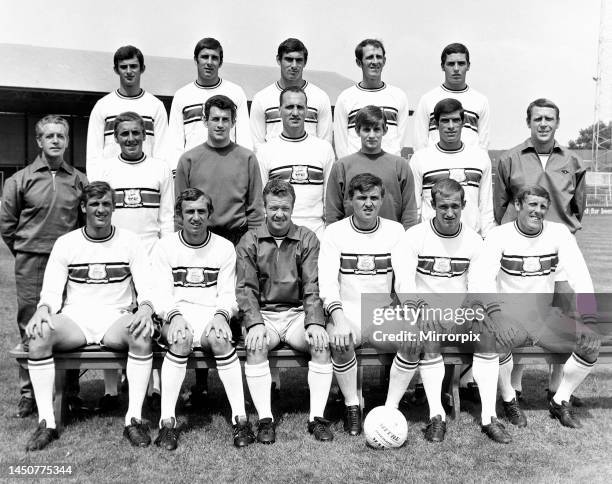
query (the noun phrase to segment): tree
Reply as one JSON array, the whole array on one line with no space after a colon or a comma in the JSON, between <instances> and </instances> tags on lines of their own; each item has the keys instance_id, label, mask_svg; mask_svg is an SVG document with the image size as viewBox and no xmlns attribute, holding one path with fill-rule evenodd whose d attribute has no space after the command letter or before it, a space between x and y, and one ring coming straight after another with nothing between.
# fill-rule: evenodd
<instances>
[{"instance_id":1,"label":"tree","mask_svg":"<svg viewBox=\"0 0 612 484\"><path fill-rule=\"evenodd\" d=\"M593 141L595 124L590 126L579 131L579 136L574 140L570 140L568 144L570 149L584 149L591 150ZM599 120L599 129L600 149L608 150L612 148L612 121L607 124Z\"/></svg>"}]
</instances>

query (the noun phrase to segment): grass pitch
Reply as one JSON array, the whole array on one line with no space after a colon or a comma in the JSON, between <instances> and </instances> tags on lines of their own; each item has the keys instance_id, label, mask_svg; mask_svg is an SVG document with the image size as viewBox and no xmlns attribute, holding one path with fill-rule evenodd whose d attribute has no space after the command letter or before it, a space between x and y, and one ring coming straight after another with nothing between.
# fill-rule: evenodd
<instances>
[{"instance_id":1,"label":"grass pitch","mask_svg":"<svg viewBox=\"0 0 612 484\"><path fill-rule=\"evenodd\" d=\"M509 428L515 441L507 446L494 444L481 434L478 422L479 407L467 404L456 421L450 421L446 440L441 445L425 442L422 432L427 418L427 408L401 407L410 427L407 446L394 451L377 451L366 448L364 437L349 438L342 431L341 422L334 425L335 441L325 444L318 443L306 433L308 394L305 368L282 373L283 387L280 400L273 407L278 422L277 443L271 446L255 445L239 450L232 446L228 404L215 372L211 372L211 399L208 407L192 414L178 408L178 417L184 429L176 452L169 453L152 446L146 449L133 449L122 436L123 413L127 407L127 395L121 394L122 410L110 416L97 416L69 423L59 439L42 452L26 454L23 450L27 439L36 426L37 418L16 419L12 417L18 400L17 366L6 354L19 340L15 320L15 300L12 259L5 246L0 244L0 399L2 431L0 438L0 482L9 480L9 465L72 465L74 473L70 479L79 482L179 482L184 481L247 482L434 482L445 481L474 482L497 481L574 482L578 481L607 482L612 474L612 369L597 367L576 393L585 399L586 407L577 411L585 426L582 430L565 429L548 417L543 390L547 382L546 367L537 367L527 371L524 378L525 408L530 425L524 429ZM612 217L587 217L584 229L578 236L598 291L609 291L612 287L612 264L609 260ZM103 385L100 372L90 372L81 379L82 396L91 403L102 395ZM376 383L376 372L372 370L366 383L366 406L370 408L383 403L387 390ZM327 411L331 418L340 419L341 408L332 404ZM156 426L158 416L145 409L144 415ZM249 407L251 421L255 419L253 408ZM186 386L194 376L189 371Z\"/></svg>"}]
</instances>

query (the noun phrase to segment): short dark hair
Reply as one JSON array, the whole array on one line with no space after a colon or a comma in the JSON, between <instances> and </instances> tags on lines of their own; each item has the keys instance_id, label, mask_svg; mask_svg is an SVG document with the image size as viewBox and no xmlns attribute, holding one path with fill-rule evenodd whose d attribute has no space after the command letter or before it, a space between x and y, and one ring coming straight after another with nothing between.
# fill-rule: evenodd
<instances>
[{"instance_id":1,"label":"short dark hair","mask_svg":"<svg viewBox=\"0 0 612 484\"><path fill-rule=\"evenodd\" d=\"M441 54L441 66L443 67L446 61L447 56L453 54L465 54L467 63L470 64L470 56L468 48L464 44L458 43L451 43L444 48Z\"/></svg>"},{"instance_id":2,"label":"short dark hair","mask_svg":"<svg viewBox=\"0 0 612 484\"><path fill-rule=\"evenodd\" d=\"M37 122L35 126L35 131L37 139L41 137L43 133L43 127L47 124L59 124L63 126L65 130L66 137L70 136L69 135L69 125L68 121L64 118L60 116L56 115L46 115Z\"/></svg>"},{"instance_id":3,"label":"short dark hair","mask_svg":"<svg viewBox=\"0 0 612 484\"><path fill-rule=\"evenodd\" d=\"M209 215L212 215L214 211L213 203L211 198L201 190L197 188L188 188L182 192L178 195L175 203L175 213L177 217L182 217L182 206L183 202L188 201L195 201L201 198L204 198L208 208Z\"/></svg>"},{"instance_id":4,"label":"short dark hair","mask_svg":"<svg viewBox=\"0 0 612 484\"><path fill-rule=\"evenodd\" d=\"M357 61L363 61L363 51L365 46L370 45L376 48L380 48L383 52L383 56L385 56L386 52L383 44L381 40L376 39L372 39L368 38L363 40L356 46L355 51L355 57Z\"/></svg>"},{"instance_id":5,"label":"short dark hair","mask_svg":"<svg viewBox=\"0 0 612 484\"><path fill-rule=\"evenodd\" d=\"M368 128L377 125L379 121L383 121L383 127L387 127L387 119L383 109L377 106L371 105L367 105L360 109L356 115L355 120L355 128L358 132L362 127Z\"/></svg>"},{"instance_id":6,"label":"short dark hair","mask_svg":"<svg viewBox=\"0 0 612 484\"><path fill-rule=\"evenodd\" d=\"M550 100L546 98L538 98L529 104L527 111L527 123L529 123L531 119L532 111L534 107L543 107L555 109L557 120L561 119L560 118L560 111L558 107L555 103Z\"/></svg>"},{"instance_id":7,"label":"short dark hair","mask_svg":"<svg viewBox=\"0 0 612 484\"><path fill-rule=\"evenodd\" d=\"M526 197L530 195L545 198L550 204L551 200L550 194L545 188L540 185L529 185L522 188L516 195L515 200L522 205Z\"/></svg>"},{"instance_id":8,"label":"short dark hair","mask_svg":"<svg viewBox=\"0 0 612 484\"><path fill-rule=\"evenodd\" d=\"M308 103L308 100L306 92L300 87L298 86L288 86L282 90L279 96L279 106L282 106L283 98L284 94L288 92L300 93L304 95L306 104L307 107Z\"/></svg>"},{"instance_id":9,"label":"short dark hair","mask_svg":"<svg viewBox=\"0 0 612 484\"><path fill-rule=\"evenodd\" d=\"M145 68L144 57L141 51L137 48L131 45L119 47L115 53L113 58L114 68L118 70L118 65L120 61L131 58L136 57L138 60L141 70Z\"/></svg>"},{"instance_id":10,"label":"short dark hair","mask_svg":"<svg viewBox=\"0 0 612 484\"><path fill-rule=\"evenodd\" d=\"M135 121L139 123L141 128L141 132L145 133L145 129L144 122L143 118L137 113L132 111L128 111L122 113L115 117L113 124L113 131L116 136L119 125L123 122L131 121Z\"/></svg>"},{"instance_id":11,"label":"short dark hair","mask_svg":"<svg viewBox=\"0 0 612 484\"><path fill-rule=\"evenodd\" d=\"M464 189L459 182L456 181L456 180L449 178L438 180L432 187L431 192L432 206L436 207L436 195L447 195L455 193L460 193L462 204L465 200L465 193Z\"/></svg>"},{"instance_id":12,"label":"short dark hair","mask_svg":"<svg viewBox=\"0 0 612 484\"><path fill-rule=\"evenodd\" d=\"M86 205L89 200L93 198L100 198L104 196L110 192L112 201L113 207L115 206L115 192L113 188L107 182L103 181L93 181L84 187L81 196L80 201Z\"/></svg>"},{"instance_id":13,"label":"short dark hair","mask_svg":"<svg viewBox=\"0 0 612 484\"><path fill-rule=\"evenodd\" d=\"M194 59L198 60L197 58L202 49L208 49L217 50L219 54L220 62L221 66L223 62L223 49L220 43L217 39L213 38L203 38L197 43L194 49Z\"/></svg>"},{"instance_id":14,"label":"short dark hair","mask_svg":"<svg viewBox=\"0 0 612 484\"><path fill-rule=\"evenodd\" d=\"M375 187L379 187L381 192L381 197L384 197L385 193L385 189L383 184L382 179L377 176L370 173L363 173L356 175L350 180L348 190L348 194L350 199L352 199L356 190L362 193L370 190Z\"/></svg>"},{"instance_id":15,"label":"short dark hair","mask_svg":"<svg viewBox=\"0 0 612 484\"><path fill-rule=\"evenodd\" d=\"M205 102L204 107L204 119L207 120L209 116L211 107L216 107L222 110L231 110L231 119L233 123L236 118L236 113L237 107L233 101L228 97L224 95L216 95L211 97Z\"/></svg>"},{"instance_id":16,"label":"short dark hair","mask_svg":"<svg viewBox=\"0 0 612 484\"><path fill-rule=\"evenodd\" d=\"M308 57L308 51L306 47L303 42L298 39L294 38L288 38L281 43L278 47L277 54L277 58L280 60L284 54L294 52L302 52L304 56L304 61L306 64Z\"/></svg>"},{"instance_id":17,"label":"short dark hair","mask_svg":"<svg viewBox=\"0 0 612 484\"><path fill-rule=\"evenodd\" d=\"M455 99L451 98L447 98L440 101L435 105L433 113L437 125L442 114L449 114L456 111L460 111L461 120L464 121L465 115L461 102Z\"/></svg>"},{"instance_id":18,"label":"short dark hair","mask_svg":"<svg viewBox=\"0 0 612 484\"><path fill-rule=\"evenodd\" d=\"M295 203L296 195L293 186L288 182L277 178L273 178L267 182L263 190L263 198L264 206L267 206L267 202L266 198L269 194L277 196L284 197L289 196L292 200L292 207Z\"/></svg>"}]
</instances>

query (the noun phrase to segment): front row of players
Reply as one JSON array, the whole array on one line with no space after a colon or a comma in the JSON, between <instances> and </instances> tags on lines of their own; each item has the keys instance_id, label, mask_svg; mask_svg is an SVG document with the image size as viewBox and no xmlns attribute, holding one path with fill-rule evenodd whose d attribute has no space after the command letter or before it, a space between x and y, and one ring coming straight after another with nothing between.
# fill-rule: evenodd
<instances>
[{"instance_id":1,"label":"front row of players","mask_svg":"<svg viewBox=\"0 0 612 484\"><path fill-rule=\"evenodd\" d=\"M566 279L576 293L593 295L592 283L576 241L562 224L543 221L551 199L541 186L525 188L515 202L518 215L516 222L492 229L485 242L460 221L465 202L463 187L451 179L439 181L431 190L435 217L404 232L401 224L377 216L385 193L381 179L368 173L353 177L348 188L353 215L326 228L320 245L314 233L290 221L295 197L291 184L273 179L264 190L266 224L246 233L234 251L231 243L207 230L213 209L211 199L198 189L188 189L179 195L175 210L182 219L183 230L160 239L148 264L136 236L111 224L115 193L106 182L94 182L84 189L81 205L87 226L58 238L46 269L39 307L26 329L30 340L29 367L39 412L39 426L26 445L28 450L42 449L58 437L53 413L54 351L70 350L88 343L99 343L112 349L128 351L129 404L123 433L134 446L149 446L151 439L140 414L152 365L153 311L165 319L160 343L168 349L162 367L162 407L156 444L170 450L177 448L178 434L174 412L191 350L196 346L213 353L232 411L234 444L242 448L256 440L245 411L241 369L232 340L229 320L242 308L247 356L245 375L259 417L257 440L266 444L275 442L275 426L270 403L271 376L266 353L282 342L311 355L308 373L310 393L309 431L321 442L333 439L329 421L323 418L333 372L346 401L345 429L353 436L361 433L361 410L357 387L357 365L354 349L364 343L397 354L392 364L386 405L397 407L416 369L420 369L431 410L426 439L443 441L446 431L445 415L440 399L444 370L438 336L421 341L421 334L468 335L474 342L474 374L482 401L482 430L494 441L507 444L512 438L494 414L498 373L506 417L519 427L527 423L510 386L511 348L529 340L551 351L572 353L564 367L563 379L549 406L550 414L568 427L580 427L567 403L573 390L583 381L598 357L599 338L594 328L594 303L588 298L578 299L579 322L562 316L551 304L555 281ZM371 296L376 306L389 304L395 277L395 291L404 307L422 311L412 325L402 320L396 328L417 338L376 338L371 316L362 315L362 302ZM451 304L457 294L456 308L467 305L483 317L464 324L427 317L427 308ZM524 318L516 308L504 295L520 292L544 294L534 301L545 309L540 322ZM562 320L565 337L542 322L556 325ZM132 303L132 281L137 293L137 309ZM325 327L324 308L330 319Z\"/></svg>"}]
</instances>

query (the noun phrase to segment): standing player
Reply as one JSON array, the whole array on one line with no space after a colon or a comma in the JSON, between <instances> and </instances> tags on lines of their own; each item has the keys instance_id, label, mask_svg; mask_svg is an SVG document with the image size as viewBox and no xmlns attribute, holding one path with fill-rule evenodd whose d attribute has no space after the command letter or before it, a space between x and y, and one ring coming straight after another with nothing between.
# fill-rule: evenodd
<instances>
[{"instance_id":1,"label":"standing player","mask_svg":"<svg viewBox=\"0 0 612 484\"><path fill-rule=\"evenodd\" d=\"M119 155L120 150L114 139L114 120L117 115L126 111L135 111L143 118L147 137L143 147L144 152L149 156L160 157L162 143L168 127L168 120L165 108L162 102L154 96L141 88L141 76L145 71L144 57L141 51L134 46L128 45L119 48L114 55L114 71L119 77L119 88L105 96L96 103L90 115L87 136L86 161L86 169L92 180L96 179L93 172L103 158L109 158Z\"/></svg>"},{"instance_id":2,"label":"standing player","mask_svg":"<svg viewBox=\"0 0 612 484\"><path fill-rule=\"evenodd\" d=\"M413 177L407 165L406 160L383 150L383 138L388 131L387 119L383 109L371 104L360 109L355 116L355 130L360 140L361 147L359 151L340 159L333 165L327 186L326 199L326 225L330 224L351 215L352 209L348 187L348 182L360 173L371 173L380 178L385 188L384 198L381 202L379 216L401 223L406 230L417 222L417 215Z\"/></svg>"},{"instance_id":3,"label":"standing player","mask_svg":"<svg viewBox=\"0 0 612 484\"><path fill-rule=\"evenodd\" d=\"M407 231L392 253L392 261L395 278L395 289L400 299L408 297L411 307L418 308L417 294L429 308L452 309L456 312L468 291L468 284L473 274L472 265L482 251L483 245L482 238L472 229L461 221L462 211L466 204L463 188L457 181L447 178L436 182L432 188L432 205L435 212L434 218L423 222ZM418 365L429 405L430 420L425 433L427 441L442 442L446 432L446 417L441 398L442 385L445 374L440 341L421 341L422 347L412 351L409 345L401 347L392 365L386 405L397 408ZM509 443L511 438L497 418L495 409L499 363L494 336L483 328L480 324L454 319L448 322L438 321L434 326L439 333L479 334L480 339L469 346L462 346L463 350L473 351L473 374L479 390L482 404L481 417L482 432L498 443Z\"/></svg>"},{"instance_id":4,"label":"standing player","mask_svg":"<svg viewBox=\"0 0 612 484\"><path fill-rule=\"evenodd\" d=\"M181 386L185 376L187 361L193 347L200 347L214 355L219 376L224 386L232 411L234 445L241 448L255 441L245 411L241 368L236 351L231 342L232 338L229 322L236 306L235 291L235 274L236 258L233 245L225 239L209 231L208 227L213 210L213 204L209 197L196 188L190 188L179 194L176 205L177 216L182 220L182 231L165 236L154 248L154 269L166 299L161 316L167 320L161 331L164 342L168 348L162 367L162 387L160 429L155 444L169 450L176 450L179 433L176 423L175 409Z\"/></svg>"},{"instance_id":5,"label":"standing player","mask_svg":"<svg viewBox=\"0 0 612 484\"><path fill-rule=\"evenodd\" d=\"M69 142L69 126L65 119L58 116L48 115L38 121L35 127L37 144L41 151L34 161L8 179L5 183L0 211L0 235L15 258L15 276L17 299L17 321L23 346L27 350L28 340L24 329L36 310L42 284L42 277L53 245L58 237L79 226L79 202L83 187L88 184L85 175L62 159ZM19 374L21 397L16 415L22 419L37 410L28 371L20 367ZM78 383L78 372L70 378Z\"/></svg>"},{"instance_id":6,"label":"standing player","mask_svg":"<svg viewBox=\"0 0 612 484\"><path fill-rule=\"evenodd\" d=\"M308 59L308 50L300 40L293 38L288 38L279 45L276 59L280 69L280 80L274 83L255 94L251 105L250 116L250 129L256 151L259 151L259 145L269 141L280 135L284 128L282 121L282 114L279 110L279 96L283 90L289 87L296 87L301 89L305 92L308 99L308 106L305 115L305 129L308 134L332 143L332 114L330 100L328 96L323 90L303 79L303 71Z\"/></svg>"},{"instance_id":7,"label":"standing player","mask_svg":"<svg viewBox=\"0 0 612 484\"><path fill-rule=\"evenodd\" d=\"M231 140L248 149L252 149L252 142L250 133L246 95L241 87L225 79L219 78L219 69L223 63L223 49L219 41L213 38L203 38L196 45L194 51L194 60L197 70L197 80L181 88L175 93L171 107L168 134L164 144L165 159L174 173L180 157L185 152L206 141L206 130L203 123L204 117L204 104L211 97L217 95L224 95L230 98L236 106L235 124L231 127L230 134Z\"/></svg>"},{"instance_id":8,"label":"standing player","mask_svg":"<svg viewBox=\"0 0 612 484\"><path fill-rule=\"evenodd\" d=\"M334 438L329 427L331 423L323 417L333 374L322 305L319 296L317 265L320 244L315 234L306 228L293 224L291 216L296 197L292 184L282 180L272 179L263 190L267 223L254 230L250 230L241 240L237 247L237 295L239 306L244 312L244 325L247 331L245 342L247 353L245 372L251 395L259 416L257 441L266 444L275 443L275 424L271 410L271 388L272 380L267 353L282 343L286 343L293 348L310 354L308 381L310 392L310 412L308 431L321 441L329 441Z\"/></svg>"},{"instance_id":9,"label":"standing player","mask_svg":"<svg viewBox=\"0 0 612 484\"><path fill-rule=\"evenodd\" d=\"M141 412L152 364L151 336L153 329L151 317L153 313L150 269L137 235L112 226L113 192L106 182L93 182L83 189L81 208L86 217L86 227L70 232L58 238L50 255L45 274L38 308L28 324L26 334L30 338L28 361L35 396L39 411L39 426L27 443L26 450L41 450L58 437L53 410L53 389L55 378L54 352L71 350L89 344L100 343L111 349L128 352L126 370L129 383L129 407L125 417L124 434L133 446L145 447L151 443L148 428L141 420ZM138 294L138 310L134 315L130 311L133 301L133 283Z\"/></svg>"},{"instance_id":10,"label":"standing player","mask_svg":"<svg viewBox=\"0 0 612 484\"><path fill-rule=\"evenodd\" d=\"M298 87L287 87L280 93L280 116L282 120L282 134L259 147L258 157L263 185L270 179L280 179L291 183L297 193L293 211L293 218L297 224L305 226L321 237L325 225L324 218L325 188L335 159L332 146L327 141L320 139L305 130L305 120L308 110L308 101L306 93Z\"/></svg>"},{"instance_id":11,"label":"standing player","mask_svg":"<svg viewBox=\"0 0 612 484\"><path fill-rule=\"evenodd\" d=\"M499 292L506 321L500 328L509 349L529 341L555 353L573 352L564 365L562 379L549 404L549 413L567 427L581 427L580 422L572 414L569 408L571 394L590 372L596 362L600 342L596 335L592 283L586 264L575 239L564 224L544 220L551 205L551 196L543 186L525 186L517 195L514 203L517 216L515 221L495 228L487 235L483 254L473 276L484 288L479 292ZM510 422L522 428L528 424L516 398L516 393L511 383L511 375L513 364L512 354L508 352L500 361L500 389L505 412ZM576 309L581 316L579 322L560 314L552 305L555 281L566 279L577 296Z\"/></svg>"},{"instance_id":12,"label":"standing player","mask_svg":"<svg viewBox=\"0 0 612 484\"><path fill-rule=\"evenodd\" d=\"M331 317L327 327L334 371L340 388L345 399L345 430L354 436L361 433L361 411L357 388L357 364L354 350L361 345L361 324L372 324L361 319L362 294L378 294L389 305L393 276L391 261L391 252L405 232L401 224L378 216L385 193L381 178L369 173L364 173L351 178L348 189L352 215L327 227L323 235L318 267L321 298L325 309Z\"/></svg>"},{"instance_id":13,"label":"standing player","mask_svg":"<svg viewBox=\"0 0 612 484\"><path fill-rule=\"evenodd\" d=\"M439 139L438 127L434 118L434 107L441 100L447 98L457 99L464 106L465 114L464 129L462 133L462 141L467 145L480 147L486 150L489 143L490 119L488 99L482 94L467 85L466 80L467 72L470 68L470 56L467 47L459 43L453 43L444 48L441 55L441 65L445 78L444 83L423 95L419 101L414 117L414 145L415 151L437 143Z\"/></svg>"},{"instance_id":14,"label":"standing player","mask_svg":"<svg viewBox=\"0 0 612 484\"><path fill-rule=\"evenodd\" d=\"M361 145L359 137L355 130L355 118L359 110L364 106L371 105L379 106L385 113L388 126L388 130L383 139L382 147L386 152L400 156L406 135L409 111L406 95L399 88L389 85L382 81L382 72L386 62L386 55L384 47L381 41L373 39L365 39L358 44L355 50L356 64L362 71L362 80L355 85L343 91L339 96L335 105L334 118L334 143L337 157L341 158L349 155L359 150Z\"/></svg>"},{"instance_id":15,"label":"standing player","mask_svg":"<svg viewBox=\"0 0 612 484\"><path fill-rule=\"evenodd\" d=\"M204 125L207 132L207 139L199 145L183 154L177 168L175 180L175 193L181 193L188 188L198 188L209 196L214 202L216 208L215 213L211 214L210 231L227 239L235 245L248 230L257 227L263 223L263 210L261 177L259 165L253 152L231 141L230 136L236 121L236 106L229 97L215 94L204 103ZM198 406L204 401L207 390L207 370L196 370L196 385L192 388L191 401L193 405Z\"/></svg>"},{"instance_id":16,"label":"standing player","mask_svg":"<svg viewBox=\"0 0 612 484\"><path fill-rule=\"evenodd\" d=\"M527 125L531 131L530 138L502 155L499 162L494 190L494 213L497 223L502 224L515 219L516 215L514 200L519 192L526 186L538 184L545 188L552 197L547 217L552 221L564 223L573 235L582 227L581 222L585 208L586 190L586 169L580 157L571 151L561 146L554 138L560 122L559 109L556 104L547 99L541 98L530 103L527 109ZM561 365L552 365L552 372L549 384L549 397L557 390L561 376ZM517 365L511 377L521 399L523 365ZM572 397L572 404L581 405L581 401L576 397Z\"/></svg>"}]
</instances>

